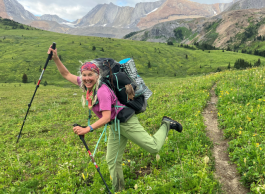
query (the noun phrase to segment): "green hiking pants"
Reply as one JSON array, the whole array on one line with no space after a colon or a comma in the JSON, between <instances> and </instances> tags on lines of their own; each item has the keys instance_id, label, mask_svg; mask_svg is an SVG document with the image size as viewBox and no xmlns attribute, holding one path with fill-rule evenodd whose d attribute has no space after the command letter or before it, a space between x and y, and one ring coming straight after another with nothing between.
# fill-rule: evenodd
<instances>
[{"instance_id":1,"label":"green hiking pants","mask_svg":"<svg viewBox=\"0 0 265 194\"><path fill-rule=\"evenodd\" d=\"M164 143L169 131L170 127L170 122L164 122L156 133L152 137L147 133L141 125L136 115L135 115L125 123L120 123L120 144L119 139L118 131L110 130L109 135L107 147L107 154L106 158L110 173L110 177L112 181L112 188L116 191L114 192L123 190L125 186L123 173L122 166L122 158L126 145L128 139L135 143L150 153L158 153ZM116 158L116 163L114 162ZM115 133L115 138L114 136ZM118 157L117 155L118 152Z\"/></svg>"}]
</instances>

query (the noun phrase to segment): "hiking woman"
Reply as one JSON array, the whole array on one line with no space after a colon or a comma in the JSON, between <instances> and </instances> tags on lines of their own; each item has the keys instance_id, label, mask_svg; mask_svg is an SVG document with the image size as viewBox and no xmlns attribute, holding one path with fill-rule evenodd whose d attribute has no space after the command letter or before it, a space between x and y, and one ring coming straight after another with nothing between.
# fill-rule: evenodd
<instances>
[{"instance_id":1,"label":"hiking woman","mask_svg":"<svg viewBox=\"0 0 265 194\"><path fill-rule=\"evenodd\" d=\"M106 158L110 173L110 177L112 181L112 188L116 191L120 191L124 189L125 185L122 167L122 158L128 139L135 143L150 153L158 153L164 143L170 129L173 129L181 133L182 129L181 124L167 117L163 117L161 125L157 132L152 136L149 135L140 124L136 115L133 115L128 121L120 124L120 139L118 132L109 129L109 134L107 146L107 153ZM97 61L95 60L83 64L80 69L81 76L79 77L70 73L62 63L57 55L57 49L55 50L49 47L48 54L53 50L53 59L59 71L64 78L72 83L81 87L85 92L85 87L87 88L86 99L88 102L88 108L94 112L99 119L92 124L84 128L77 126L72 129L78 135L83 135L104 125L112 121L123 109L123 105L118 101L119 108L115 111L114 105L116 105L117 98L113 91L111 90L104 83L100 88L101 71L97 65Z\"/></svg>"}]
</instances>

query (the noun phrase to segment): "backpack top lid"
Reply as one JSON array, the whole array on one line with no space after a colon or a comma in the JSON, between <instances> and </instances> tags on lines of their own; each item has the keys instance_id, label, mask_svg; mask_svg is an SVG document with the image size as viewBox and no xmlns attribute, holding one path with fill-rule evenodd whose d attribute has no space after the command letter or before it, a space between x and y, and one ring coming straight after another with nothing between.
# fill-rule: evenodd
<instances>
[{"instance_id":1,"label":"backpack top lid","mask_svg":"<svg viewBox=\"0 0 265 194\"><path fill-rule=\"evenodd\" d=\"M100 70L100 73L102 77L105 77L110 74L110 70L111 70L113 74L114 73L119 72L120 68L120 64L116 61L114 59L108 58L98 58L91 61L91 62L97 65Z\"/></svg>"}]
</instances>

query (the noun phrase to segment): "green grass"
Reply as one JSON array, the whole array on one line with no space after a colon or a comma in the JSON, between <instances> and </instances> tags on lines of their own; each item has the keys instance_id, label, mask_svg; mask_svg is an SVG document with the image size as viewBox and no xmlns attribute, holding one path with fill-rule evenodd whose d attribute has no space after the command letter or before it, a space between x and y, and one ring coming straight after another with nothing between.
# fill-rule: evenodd
<instances>
[{"instance_id":1,"label":"green grass","mask_svg":"<svg viewBox=\"0 0 265 194\"><path fill-rule=\"evenodd\" d=\"M156 162L156 155L150 154L129 141L123 159L123 168L126 181L126 193L221 193L220 185L214 177L215 166L211 150L213 145L205 132L205 127L201 113L204 109L209 99L209 92L214 83L218 83L216 91L219 97L218 106L219 115L218 119L220 128L224 129L226 139L230 137L229 149L231 160L237 164L239 172L242 176L242 182L255 193L263 191L264 179L264 129L263 109L264 97L264 67L240 71L229 71L213 74L205 75L205 73L214 72L218 66L224 70L230 61L232 66L237 59L241 58L253 64L260 58L263 66L265 63L264 58L257 56L232 52L191 50L179 47L147 42L90 37L68 35L37 30L13 29L0 22L0 50L2 54L0 58L0 101L1 105L0 112L1 117L0 122L0 193L105 193L106 191L101 179L79 139L72 131L72 123L78 123L85 126L88 113L87 108L81 107L80 98L82 94L81 90L65 81L58 72L54 62L50 62L42 80L49 82L46 87L40 86L34 100L25 124L20 142L16 145L16 140L36 85L33 83L21 84L23 72L27 74L31 82L38 79L40 75L40 66L44 66L47 56L47 50L51 43L55 41L63 62L72 73L76 74L80 65L78 61L83 61L100 57L111 57L118 61L124 58L134 56L139 74L143 75L148 86L153 91L153 95L148 101L149 105L146 112L138 115L139 120L148 133L154 134L159 127L163 116L167 115L181 122L184 129L182 133L170 131L167 141L159 153L161 159ZM105 159L106 145L102 139L96 155L96 160L108 185L111 185L107 164ZM86 140L93 151L102 129L98 129L94 132L86 135ZM151 68L147 68L147 61L151 61ZM155 52L155 48L159 48L162 53ZM92 51L92 46L97 46L96 51ZM97 119L93 114L92 122ZM205 164L208 156L211 160ZM98 51L103 47L105 52ZM188 75L196 76L184 77Z\"/></svg>"},{"instance_id":2,"label":"green grass","mask_svg":"<svg viewBox=\"0 0 265 194\"><path fill-rule=\"evenodd\" d=\"M191 75L195 75L212 72L215 72L218 67L225 68L230 61L232 66L239 57L252 63L261 57L238 53L215 51L208 52L199 50L191 50L179 47L176 45L170 46L165 44L137 41L92 37L68 35L38 30L29 28L34 30L18 29L14 29L10 26L5 26L0 22L0 38L3 42L0 42L0 51L2 54L0 57L0 82L20 82L24 73L28 75L30 82L38 81L40 74L39 68L43 68L46 60L48 47L54 42L57 42L58 54L62 56L62 61L72 74L76 74L80 66L79 60L83 61L90 60L101 57L106 57L113 58L118 61L128 57L134 57L139 74L144 77L175 77L185 77ZM51 61L46 69L43 80L48 82L48 84L55 84L62 79L53 61ZM96 46L96 50L92 52L92 46ZM265 60L261 59L262 65L265 65ZM149 60L151 64L151 69L147 65ZM99 50L103 47L105 52ZM158 53L158 47L159 49L161 53ZM188 54L188 59L185 58Z\"/></svg>"},{"instance_id":3,"label":"green grass","mask_svg":"<svg viewBox=\"0 0 265 194\"><path fill-rule=\"evenodd\" d=\"M81 90L75 86L66 88L53 86L39 87L25 124L20 142L16 145L16 139L20 129L30 100L35 89L35 84L3 83L0 87L0 103L6 105L1 108L0 131L1 138L0 143L1 158L0 163L0 193L27 193L31 192L40 193L105 193L105 188L103 183L78 137L72 132L72 123L86 124L88 112L87 108L82 108L80 102ZM149 105L146 112L138 115L140 122L149 134L154 134L159 127L163 116L167 115L181 122L184 129L182 133L170 131L167 141L159 153L161 159L156 162L156 155L148 153L131 142L127 143L126 152L123 158L123 167L127 190L121 193L150 193L150 187L153 193L164 193L170 191L170 193L220 193L220 185L214 178L214 163L211 151L212 143L206 135L203 120L201 113L206 105L209 98L209 91L213 84L221 77L217 74L206 76L177 79L171 78L165 78L158 80L154 78L145 79L149 88L153 91L153 95L148 101ZM108 169L105 158L106 150L106 145L102 139L96 155L96 160L108 185L111 185ZM103 129L99 129L94 132L86 135L86 140L92 151ZM205 157L209 157L211 162L205 163ZM92 123L97 118L93 114ZM137 183L138 189L133 188Z\"/></svg>"},{"instance_id":4,"label":"green grass","mask_svg":"<svg viewBox=\"0 0 265 194\"><path fill-rule=\"evenodd\" d=\"M218 107L218 117L219 127L224 130L224 136L230 139L229 146L229 154L232 161L237 165L237 169L240 173L242 182L249 187L253 193L265 193L264 182L264 163L265 143L264 139L265 133L264 129L265 95L264 91L265 73L264 68L256 68L243 71L231 72L226 72L218 83L216 90L217 95L219 96Z\"/></svg>"}]
</instances>

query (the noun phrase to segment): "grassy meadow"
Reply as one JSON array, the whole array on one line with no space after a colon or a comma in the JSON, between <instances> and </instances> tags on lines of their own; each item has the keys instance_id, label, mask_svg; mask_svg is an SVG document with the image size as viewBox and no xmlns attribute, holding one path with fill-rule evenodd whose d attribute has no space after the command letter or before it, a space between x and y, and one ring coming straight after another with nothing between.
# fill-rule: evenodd
<instances>
[{"instance_id":1,"label":"grassy meadow","mask_svg":"<svg viewBox=\"0 0 265 194\"><path fill-rule=\"evenodd\" d=\"M264 116L265 110L265 94L264 90L265 82L265 70L262 68L256 68L243 71L231 72L227 72L223 73L223 78L219 81L216 89L216 93L219 97L218 106L218 117L219 127L224 130L224 136L230 139L229 146L229 154L232 161L238 165L237 171L242 175L242 181L246 186L251 188L252 193L265 193L265 181L264 183L265 175L265 140L264 142L265 132L264 128L265 124Z\"/></svg>"},{"instance_id":2,"label":"grassy meadow","mask_svg":"<svg viewBox=\"0 0 265 194\"><path fill-rule=\"evenodd\" d=\"M198 75L211 72L216 72L217 68L226 69L229 63L233 66L236 60L240 58L253 64L261 57L261 64L265 66L265 61L262 57L226 51L216 50L207 51L186 49L178 46L178 44L170 45L163 43L157 43L106 38L68 35L39 30L25 26L24 29L12 29L13 22L6 22L0 19L0 51L3 55L0 55L0 82L21 82L23 73L26 73L30 82L38 81L41 71L46 61L48 48L53 42L57 42L58 54L61 55L62 61L72 74L76 74L81 64L79 62L101 57L107 57L115 59L117 61L130 57L134 57L139 74L143 77L185 77L191 75ZM62 80L53 61L51 61L44 75L43 80L48 82L48 84L56 84ZM150 60L151 67L147 68ZM93 51L93 46L97 48Z\"/></svg>"},{"instance_id":3,"label":"grassy meadow","mask_svg":"<svg viewBox=\"0 0 265 194\"><path fill-rule=\"evenodd\" d=\"M229 148L229 154L232 161L237 164L243 184L250 189L252 193L265 193L264 172L264 107L265 99L264 90L265 62L264 58L257 56L220 50L208 51L185 49L176 45L171 46L157 43L70 35L48 32L25 26L25 29L13 29L9 22L4 22L1 18L0 25L0 88L0 137L0 193L106 193L105 187L101 179L78 136L73 133L72 126L75 122L86 126L88 114L88 109L81 106L81 99L82 91L77 87L63 80L52 60L49 64L41 82L48 81L48 86L41 85L36 94L26 121L19 143L15 143L36 85L34 81L38 80L47 56L47 50L53 41L57 43L58 53L62 56L62 61L72 74L76 74L80 65L79 60L83 61L101 57L110 57L118 61L124 58L133 57L139 73L144 79L153 94L148 101L147 111L138 115L140 122L150 135L154 134L160 126L162 117L166 115L181 122L183 126L183 133L170 131L168 138L159 153L160 160L157 155L148 153L138 146L129 141L127 145L123 159L123 167L126 185L126 190L120 193L126 194L131 193L222 193L221 184L214 178L215 166L211 150L213 144L206 134L202 113L207 104L212 86L217 83L216 94L218 94L218 120L220 129L224 129L225 137L230 139ZM106 144L102 137L95 159L108 185L112 186L106 160ZM232 65L239 57L253 64L260 58L262 67L252 69L224 71L230 61ZM103 128L84 136L92 152L103 129ZM28 75L29 83L21 83L23 73ZM220 67L222 72L210 74ZM92 122L97 119L93 113ZM147 64L149 60L151 64L151 69ZM94 45L96 50L91 50Z\"/></svg>"},{"instance_id":4,"label":"grassy meadow","mask_svg":"<svg viewBox=\"0 0 265 194\"><path fill-rule=\"evenodd\" d=\"M96 193L106 193L105 186L86 152L84 147L78 136L72 132L72 123L79 123L84 126L87 121L88 109L81 106L80 98L82 94L81 90L75 86L66 88L48 85L40 87L34 100L27 119L20 142L16 145L16 139L22 124L30 99L35 88L34 84L5 83L0 85L1 104L6 104L1 108L0 133L1 137L0 144L1 155L0 166L0 186L2 193ZM159 127L163 116L167 115L180 121L185 129L182 133L171 131L165 144L159 153L161 159L156 161L156 155L148 153L138 146L130 142L127 145L123 160L123 166L126 183L126 189L123 193L173 193L209 193L220 193L220 184L213 178L214 164L211 152L212 143L206 135L203 120L201 113L209 98L209 91L212 86L219 78L219 74L192 78L164 80L159 83L149 81L148 85L154 94L149 100L148 110L138 116L141 123L151 135L155 133ZM100 144L95 158L107 183L111 185L108 169L105 158L106 146L103 139ZM99 129L85 137L89 147L93 151L102 129ZM92 118L94 122L96 116ZM210 158L210 162L206 161Z\"/></svg>"}]
</instances>

